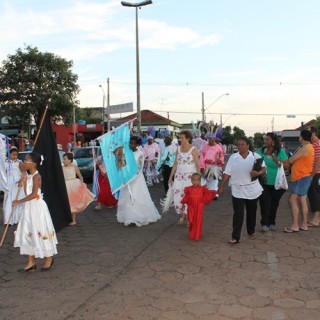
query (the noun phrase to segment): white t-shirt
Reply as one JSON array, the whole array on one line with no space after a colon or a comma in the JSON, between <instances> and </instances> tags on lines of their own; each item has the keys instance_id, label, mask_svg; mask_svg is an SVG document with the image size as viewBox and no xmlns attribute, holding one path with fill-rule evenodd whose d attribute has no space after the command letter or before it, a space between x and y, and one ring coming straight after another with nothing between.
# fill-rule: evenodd
<instances>
[{"instance_id":1,"label":"white t-shirt","mask_svg":"<svg viewBox=\"0 0 320 320\"><path fill-rule=\"evenodd\" d=\"M252 170L255 159L261 158L257 153L253 154L252 152L249 152L248 156L244 159L239 153L239 152L231 155L226 165L224 173L230 176L231 193L234 197L242 199L254 199L258 198L261 194L263 190L262 186L260 184L258 179L251 181L250 173ZM264 161L262 166L265 166Z\"/></svg>"}]
</instances>

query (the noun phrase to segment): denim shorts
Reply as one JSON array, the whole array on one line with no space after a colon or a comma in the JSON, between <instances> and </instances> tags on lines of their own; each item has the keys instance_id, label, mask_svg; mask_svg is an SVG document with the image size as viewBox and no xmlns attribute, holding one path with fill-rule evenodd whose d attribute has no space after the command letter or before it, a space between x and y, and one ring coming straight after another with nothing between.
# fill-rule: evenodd
<instances>
[{"instance_id":1,"label":"denim shorts","mask_svg":"<svg viewBox=\"0 0 320 320\"><path fill-rule=\"evenodd\" d=\"M296 181L293 181L291 186L290 193L291 194L296 194L302 196L307 196L308 190L310 186L312 180L312 176L311 175L302 178Z\"/></svg>"}]
</instances>

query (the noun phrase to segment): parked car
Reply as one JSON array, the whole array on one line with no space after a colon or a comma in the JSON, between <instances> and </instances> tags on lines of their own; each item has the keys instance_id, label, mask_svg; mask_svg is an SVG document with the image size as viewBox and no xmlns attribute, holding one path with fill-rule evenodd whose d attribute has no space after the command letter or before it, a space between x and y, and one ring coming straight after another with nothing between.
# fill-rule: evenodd
<instances>
[{"instance_id":1,"label":"parked car","mask_svg":"<svg viewBox=\"0 0 320 320\"><path fill-rule=\"evenodd\" d=\"M84 147L82 148L77 148L72 150L73 154L74 154L74 158L77 162L78 168L79 168L82 175L85 180L92 180L93 176L94 166L94 157L96 158L101 155L101 148L99 147ZM93 148L94 150L94 156L93 153Z\"/></svg>"}]
</instances>

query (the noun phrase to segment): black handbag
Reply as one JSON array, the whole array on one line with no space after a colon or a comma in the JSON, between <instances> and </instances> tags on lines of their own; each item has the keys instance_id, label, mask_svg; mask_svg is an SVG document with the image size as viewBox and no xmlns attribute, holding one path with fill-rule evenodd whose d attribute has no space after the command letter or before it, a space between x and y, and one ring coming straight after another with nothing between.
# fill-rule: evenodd
<instances>
[{"instance_id":1,"label":"black handbag","mask_svg":"<svg viewBox=\"0 0 320 320\"><path fill-rule=\"evenodd\" d=\"M265 160L262 158L255 158L254 165L253 163L252 171L257 171L257 172L261 171L263 162ZM251 178L251 181L255 181L255 180L259 179L260 184L263 185L267 183L267 177L266 172L262 174L262 175L254 177Z\"/></svg>"}]
</instances>

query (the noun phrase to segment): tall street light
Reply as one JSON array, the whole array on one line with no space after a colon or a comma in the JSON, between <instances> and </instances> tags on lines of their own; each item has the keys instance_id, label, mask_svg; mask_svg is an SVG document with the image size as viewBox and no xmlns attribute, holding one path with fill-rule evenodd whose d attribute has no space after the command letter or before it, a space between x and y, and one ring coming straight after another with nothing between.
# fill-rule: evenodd
<instances>
[{"instance_id":1,"label":"tall street light","mask_svg":"<svg viewBox=\"0 0 320 320\"><path fill-rule=\"evenodd\" d=\"M120 1L122 5L128 7L134 7L136 10L136 62L136 82L137 90L136 88L137 100L137 106L138 126L138 131L140 134L141 130L141 115L140 94L140 76L139 55L139 43L138 22L138 7L140 10L142 6L145 6L153 3L152 2L151 0L147 0L137 3L132 3L124 1Z\"/></svg>"},{"instance_id":2,"label":"tall street light","mask_svg":"<svg viewBox=\"0 0 320 320\"><path fill-rule=\"evenodd\" d=\"M206 111L215 103L224 96L228 96L229 94L230 93L226 93L221 95L216 99L208 106L205 109L204 106L204 94L202 91L202 111L201 109L202 113L202 121L205 122L205 111Z\"/></svg>"},{"instance_id":3,"label":"tall street light","mask_svg":"<svg viewBox=\"0 0 320 320\"><path fill-rule=\"evenodd\" d=\"M106 99L105 92L102 85L100 83L99 87L102 89L103 95L103 101L102 116L102 131L103 135L105 133L104 126L105 110L105 101Z\"/></svg>"}]
</instances>

